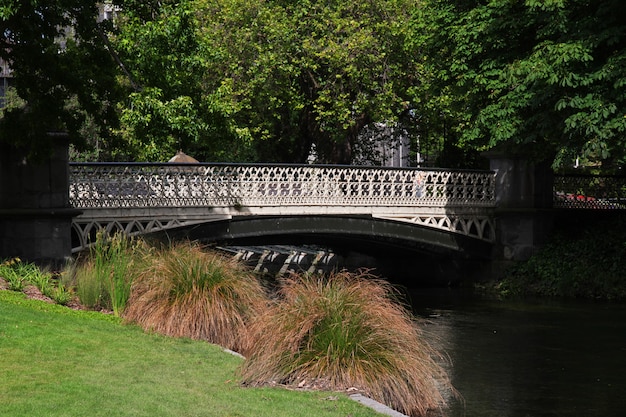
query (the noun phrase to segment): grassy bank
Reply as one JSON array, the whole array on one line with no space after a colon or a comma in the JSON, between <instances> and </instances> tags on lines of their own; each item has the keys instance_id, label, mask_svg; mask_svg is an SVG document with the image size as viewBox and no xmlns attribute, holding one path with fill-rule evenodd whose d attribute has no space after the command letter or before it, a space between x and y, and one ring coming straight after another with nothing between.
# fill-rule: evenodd
<instances>
[{"instance_id":1,"label":"grassy bank","mask_svg":"<svg viewBox=\"0 0 626 417\"><path fill-rule=\"evenodd\" d=\"M12 311L32 301L22 301L7 310L14 323L8 322L6 329L7 350L18 357L2 356L17 367L8 369L8 380L19 384L0 387L5 393L20 389L20 375L29 375L27 388L34 390L37 400L9 397L19 405L9 415L27 415L30 404L56 404L42 415L70 415L74 414L48 414L64 404L77 404L87 410L123 410L128 404L133 411L122 415L154 415L164 409L162 415L279 416L275 406L283 407L287 415L321 415L325 412L339 413L348 392L360 392L405 414L422 417L446 407L446 399L455 392L442 365L447 356L431 348L417 318L412 315L393 286L366 273L337 272L326 276L293 274L269 287L240 262L194 242L150 243L119 235L107 236L100 232L91 251L54 276L16 258L0 262L0 286L43 300L35 290L45 288L64 289L74 307L112 312L94 323L77 324L86 313L67 314L68 309L47 311L56 318L23 318L34 313ZM284 396L287 391L301 392L305 389L322 391L299 409L299 398ZM227 363L220 348L204 352L210 345L242 353L247 359ZM101 325L109 326L104 333L96 333ZM284 387L278 394L269 388ZM346 415L354 415L354 404ZM330 400L336 405L319 405Z\"/></svg>"},{"instance_id":2,"label":"grassy bank","mask_svg":"<svg viewBox=\"0 0 626 417\"><path fill-rule=\"evenodd\" d=\"M243 360L225 352L220 348L205 342L146 333L136 326L123 326L117 317L94 312L75 311L65 307L27 299L23 294L11 291L0 291L0 355L2 359L0 385L0 415L13 416L168 416L253 416L257 417L304 416L374 416L378 414L341 394L325 392L304 392L272 388L241 388L235 371Z\"/></svg>"}]
</instances>

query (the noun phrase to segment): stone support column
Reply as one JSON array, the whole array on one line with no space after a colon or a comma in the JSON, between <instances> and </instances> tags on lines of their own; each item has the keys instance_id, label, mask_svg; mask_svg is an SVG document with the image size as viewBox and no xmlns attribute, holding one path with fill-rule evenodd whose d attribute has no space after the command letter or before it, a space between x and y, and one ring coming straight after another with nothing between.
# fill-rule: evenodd
<instances>
[{"instance_id":1,"label":"stone support column","mask_svg":"<svg viewBox=\"0 0 626 417\"><path fill-rule=\"evenodd\" d=\"M18 257L24 261L36 263L41 266L60 267L71 254L71 218L79 213L69 206L69 186L68 145L67 134L50 134L53 144L50 156L40 161L29 161L24 152L6 144L0 144L0 259Z\"/></svg>"},{"instance_id":2,"label":"stone support column","mask_svg":"<svg viewBox=\"0 0 626 417\"><path fill-rule=\"evenodd\" d=\"M494 249L494 260L506 263L528 259L544 242L552 230L553 174L550 166L546 163L537 163L521 155L508 155L491 152L486 155L490 160L490 168L496 172L496 223L497 243Z\"/></svg>"}]
</instances>

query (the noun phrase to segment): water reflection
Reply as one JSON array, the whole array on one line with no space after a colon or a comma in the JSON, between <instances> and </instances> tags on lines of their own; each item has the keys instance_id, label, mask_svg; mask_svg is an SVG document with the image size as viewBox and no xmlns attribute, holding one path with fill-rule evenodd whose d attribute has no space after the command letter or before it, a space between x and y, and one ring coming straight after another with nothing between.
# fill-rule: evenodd
<instances>
[{"instance_id":1,"label":"water reflection","mask_svg":"<svg viewBox=\"0 0 626 417\"><path fill-rule=\"evenodd\" d=\"M411 295L416 312L421 316L428 318L427 330L452 360L450 371L453 383L462 396L464 401L453 401L446 417L500 417L623 416L626 408L626 305L574 303L518 302L484 301L456 291L413 291Z\"/></svg>"}]
</instances>

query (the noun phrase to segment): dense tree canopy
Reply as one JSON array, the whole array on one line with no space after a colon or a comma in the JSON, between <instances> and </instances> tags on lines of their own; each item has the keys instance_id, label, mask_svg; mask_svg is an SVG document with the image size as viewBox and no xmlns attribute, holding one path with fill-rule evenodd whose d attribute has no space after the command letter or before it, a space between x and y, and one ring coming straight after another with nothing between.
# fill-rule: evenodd
<instances>
[{"instance_id":1,"label":"dense tree canopy","mask_svg":"<svg viewBox=\"0 0 626 417\"><path fill-rule=\"evenodd\" d=\"M60 130L67 132L75 143L84 144L85 133L84 128L88 124L94 128L94 135L104 135L110 125L115 124L116 116L113 105L116 101L116 80L117 68L105 41L106 22L97 22L97 1L71 0L33 1L5 1L0 8L0 57L9 64L12 71L12 84L21 98L20 105L4 110L0 123L0 141L27 148L31 151L46 151L49 138L45 133Z\"/></svg>"},{"instance_id":2,"label":"dense tree canopy","mask_svg":"<svg viewBox=\"0 0 626 417\"><path fill-rule=\"evenodd\" d=\"M411 58L405 53L404 44L409 12L415 4L414 0L390 0L373 2L305 1L297 2L250 0L185 0L174 4L126 1L116 44L138 87L121 110L125 136L129 138L150 138L146 152L170 151L177 146L192 150L202 158L296 162L304 162L313 144L322 162L350 162L354 143L361 128L373 121L395 121L404 110L408 88L414 75Z\"/></svg>"},{"instance_id":3,"label":"dense tree canopy","mask_svg":"<svg viewBox=\"0 0 626 417\"><path fill-rule=\"evenodd\" d=\"M428 82L417 90L420 97L429 97L430 105L436 104L438 113L445 114L451 119L459 141L463 146L479 149L488 149L499 145L511 150L531 153L538 158L553 158L555 166L567 164L576 156L623 163L626 153L626 3L622 0L555 0L485 1L423 0L413 17L411 47L415 55L423 57Z\"/></svg>"},{"instance_id":4,"label":"dense tree canopy","mask_svg":"<svg viewBox=\"0 0 626 417\"><path fill-rule=\"evenodd\" d=\"M107 151L106 158L128 158L136 160L164 160L180 148L202 160L289 162L304 162L314 146L320 162L351 163L360 131L376 122L392 124L403 118L417 125L421 147L443 143L443 156L461 150L466 164L468 154L500 146L513 152L522 151L566 166L575 156L622 165L626 157L624 138L626 123L626 5L622 0L526 0L522 1L436 0L384 0L369 2L254 0L114 0L121 13L115 22L96 20L98 2L79 0L5 1L0 6L0 57L10 63L20 101L0 113L0 140L41 150L46 131L65 130L79 144L96 137Z\"/></svg>"},{"instance_id":5,"label":"dense tree canopy","mask_svg":"<svg viewBox=\"0 0 626 417\"><path fill-rule=\"evenodd\" d=\"M235 161L249 159L249 149L228 130L228 115L211 105L210 97L213 90L213 81L207 83L206 70L211 58L211 51L207 51L200 42L197 14L194 10L194 1L167 2L150 2L129 0L122 2L116 32L112 40L127 72L128 98L119 105L121 128L117 133L123 138L126 147L123 152L139 160L165 161L180 148L201 159L224 160Z\"/></svg>"}]
</instances>

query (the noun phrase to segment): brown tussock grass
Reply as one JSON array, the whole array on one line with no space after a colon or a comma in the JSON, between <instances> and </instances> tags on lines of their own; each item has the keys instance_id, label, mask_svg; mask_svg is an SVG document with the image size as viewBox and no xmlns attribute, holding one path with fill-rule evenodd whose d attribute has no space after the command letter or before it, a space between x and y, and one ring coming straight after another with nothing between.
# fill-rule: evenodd
<instances>
[{"instance_id":1,"label":"brown tussock grass","mask_svg":"<svg viewBox=\"0 0 626 417\"><path fill-rule=\"evenodd\" d=\"M208 251L194 243L180 243L158 251L154 256L151 263L135 279L124 317L126 321L135 323L147 330L175 337L185 337L210 342L235 351L241 351L246 349L250 340L247 325L252 318L260 314L267 304L267 296L259 281L241 265L231 258L227 258L215 252Z\"/></svg>"},{"instance_id":2,"label":"brown tussock grass","mask_svg":"<svg viewBox=\"0 0 626 417\"><path fill-rule=\"evenodd\" d=\"M330 389L343 390L353 387L363 391L372 398L401 412L414 416L424 416L445 406L445 393L453 391L448 376L438 361L443 359L426 341L413 316L397 298L398 294L390 284L366 273L354 274L340 272L327 277L292 275L283 281L277 300L255 320L251 328L254 340L246 354L247 358L241 370L243 383L252 386L274 383L296 386L303 381L323 380Z\"/></svg>"}]
</instances>

